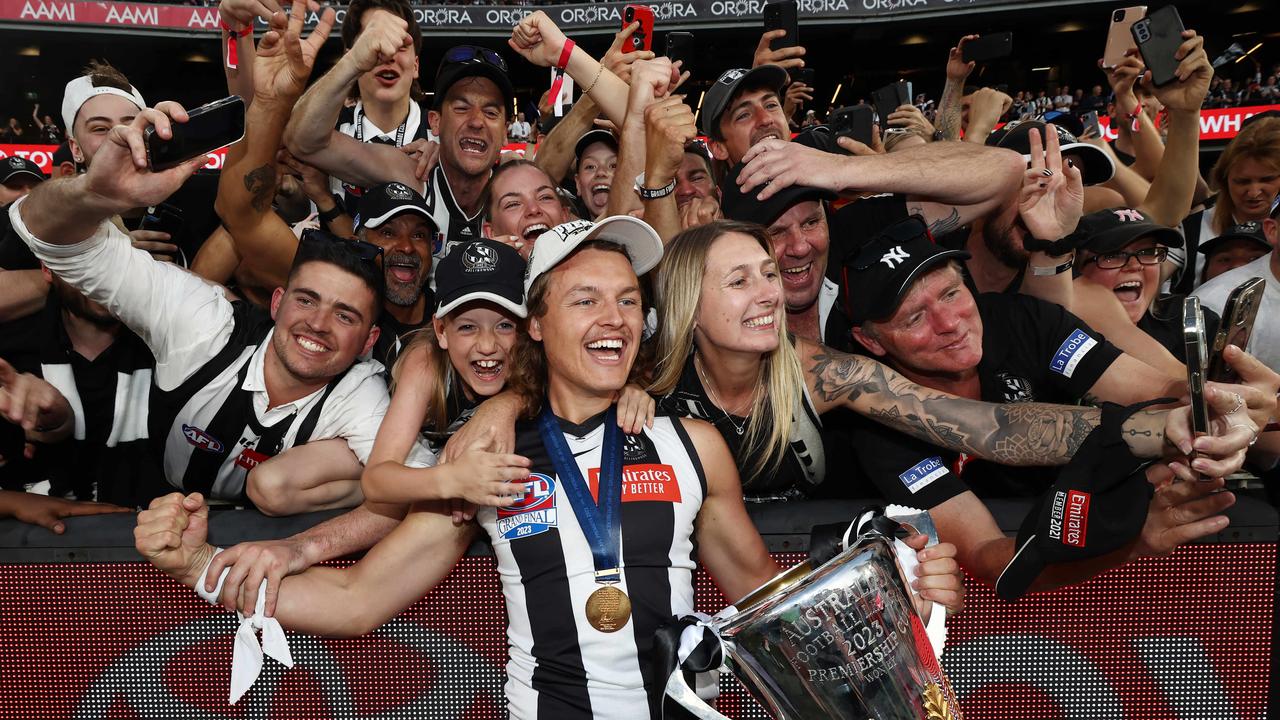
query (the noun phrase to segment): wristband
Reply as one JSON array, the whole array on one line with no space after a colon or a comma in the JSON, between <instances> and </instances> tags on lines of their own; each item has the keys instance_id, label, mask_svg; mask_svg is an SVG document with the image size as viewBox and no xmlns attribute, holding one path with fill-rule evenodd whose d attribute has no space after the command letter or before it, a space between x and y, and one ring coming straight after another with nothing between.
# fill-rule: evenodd
<instances>
[{"instance_id":1,"label":"wristband","mask_svg":"<svg viewBox=\"0 0 1280 720\"><path fill-rule=\"evenodd\" d=\"M669 196L675 191L676 185L676 180L672 179L667 185L657 189L653 189L645 187L645 174L642 173L635 178L634 189L638 193L642 200L657 200Z\"/></svg>"},{"instance_id":2,"label":"wristband","mask_svg":"<svg viewBox=\"0 0 1280 720\"><path fill-rule=\"evenodd\" d=\"M342 215L346 213L342 199L336 193L331 196L335 203L334 207L327 211L318 213L318 219L326 225Z\"/></svg>"},{"instance_id":3,"label":"wristband","mask_svg":"<svg viewBox=\"0 0 1280 720\"><path fill-rule=\"evenodd\" d=\"M236 30L231 27L220 19L219 24L221 29L229 33L227 44L227 53L226 66L231 69L238 69L238 54L237 39L251 35L253 31L252 23L241 30Z\"/></svg>"},{"instance_id":4,"label":"wristband","mask_svg":"<svg viewBox=\"0 0 1280 720\"><path fill-rule=\"evenodd\" d=\"M563 70L567 69L568 63L575 45L574 41L567 38L559 59L555 67Z\"/></svg>"},{"instance_id":5,"label":"wristband","mask_svg":"<svg viewBox=\"0 0 1280 720\"><path fill-rule=\"evenodd\" d=\"M1126 116L1131 120L1130 130L1134 133L1139 133L1141 125L1138 119L1142 111L1141 103L1135 106L1133 111Z\"/></svg>"},{"instance_id":6,"label":"wristband","mask_svg":"<svg viewBox=\"0 0 1280 720\"><path fill-rule=\"evenodd\" d=\"M1054 266L1038 266L1032 265L1030 266L1033 276L1055 276L1071 269L1074 263L1075 257L1073 252L1064 263Z\"/></svg>"}]
</instances>

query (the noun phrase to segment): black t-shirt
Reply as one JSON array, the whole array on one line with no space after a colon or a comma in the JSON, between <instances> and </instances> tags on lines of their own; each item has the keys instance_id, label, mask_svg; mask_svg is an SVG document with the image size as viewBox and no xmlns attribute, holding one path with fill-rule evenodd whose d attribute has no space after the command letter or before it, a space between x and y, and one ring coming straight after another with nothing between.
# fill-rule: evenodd
<instances>
[{"instance_id":1,"label":"black t-shirt","mask_svg":"<svg viewBox=\"0 0 1280 720\"><path fill-rule=\"evenodd\" d=\"M997 403L1041 402L1076 403L1122 353L1098 333L1059 306L1024 295L984 294L975 298L983 326L983 356L978 366L982 400ZM854 441L859 466L889 502L929 509L967 490L989 497L1037 495L1054 480L1056 469L1040 467L1007 467L944 450L861 417Z\"/></svg>"},{"instance_id":2,"label":"black t-shirt","mask_svg":"<svg viewBox=\"0 0 1280 720\"><path fill-rule=\"evenodd\" d=\"M388 372L392 369L405 342L408 334L431 325L431 309L435 306L434 295L429 287L423 287L427 311L423 322L415 324L402 323L385 310L380 315L377 324L381 331L372 351L372 358L383 364Z\"/></svg>"}]
</instances>

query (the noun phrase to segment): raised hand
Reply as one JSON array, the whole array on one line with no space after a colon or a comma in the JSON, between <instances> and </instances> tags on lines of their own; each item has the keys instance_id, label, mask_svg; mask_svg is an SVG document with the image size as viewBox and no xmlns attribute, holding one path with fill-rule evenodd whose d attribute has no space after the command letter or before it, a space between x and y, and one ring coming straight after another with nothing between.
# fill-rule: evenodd
<instances>
[{"instance_id":1,"label":"raised hand","mask_svg":"<svg viewBox=\"0 0 1280 720\"><path fill-rule=\"evenodd\" d=\"M948 80L959 83L964 82L976 66L976 62L967 62L963 60L963 47L967 42L977 39L980 35L972 34L961 38L955 47L950 48L946 70L946 76Z\"/></svg>"},{"instance_id":2,"label":"raised hand","mask_svg":"<svg viewBox=\"0 0 1280 720\"><path fill-rule=\"evenodd\" d=\"M693 110L684 101L684 96L674 95L654 101L644 109L645 138L647 156L645 166L646 180L652 188L659 182L665 184L675 178L683 158L685 145L697 136Z\"/></svg>"},{"instance_id":3,"label":"raised hand","mask_svg":"<svg viewBox=\"0 0 1280 720\"><path fill-rule=\"evenodd\" d=\"M154 132L164 140L172 139L171 122L185 123L189 118L182 106L172 101L165 101L152 108L141 110L129 125L117 125L111 129L84 177L85 187L101 209L110 214L118 214L131 209L156 205L172 195L207 159L203 155L175 167L159 172L152 172L149 167L144 134L147 128L154 128Z\"/></svg>"},{"instance_id":4,"label":"raised hand","mask_svg":"<svg viewBox=\"0 0 1280 720\"><path fill-rule=\"evenodd\" d=\"M632 35L640 26L640 22L634 22L616 33L613 42L601 61L605 68L630 85L632 72L632 64L639 60L650 60L657 56L654 52L647 50L635 50L627 53L623 49L627 44Z\"/></svg>"},{"instance_id":5,"label":"raised hand","mask_svg":"<svg viewBox=\"0 0 1280 720\"><path fill-rule=\"evenodd\" d=\"M927 142L932 141L935 130L933 124L928 121L917 106L910 104L904 104L895 109L886 120L886 124L894 128L898 128L920 136Z\"/></svg>"},{"instance_id":6,"label":"raised hand","mask_svg":"<svg viewBox=\"0 0 1280 720\"><path fill-rule=\"evenodd\" d=\"M812 102L813 97L814 88L798 81L790 83L785 92L784 107L784 113L788 119L792 118L797 110L801 109L806 101Z\"/></svg>"},{"instance_id":7,"label":"raised hand","mask_svg":"<svg viewBox=\"0 0 1280 720\"><path fill-rule=\"evenodd\" d=\"M261 18L268 21L277 13L281 13L280 5L274 0L222 0L218 7L222 21L234 30L241 30L253 24L256 18Z\"/></svg>"},{"instance_id":8,"label":"raised hand","mask_svg":"<svg viewBox=\"0 0 1280 720\"><path fill-rule=\"evenodd\" d=\"M1098 65L1106 75L1108 83L1114 94L1119 113L1126 113L1132 111L1137 103L1133 90L1134 85L1143 74L1145 70L1143 63L1134 51L1113 68L1104 68L1102 59L1098 59Z\"/></svg>"},{"instance_id":9,"label":"raised hand","mask_svg":"<svg viewBox=\"0 0 1280 720\"><path fill-rule=\"evenodd\" d=\"M803 58L806 53L805 47L799 45L775 50L770 48L771 41L786 36L786 31L780 28L763 33L754 52L752 68L767 64L775 64L787 69L803 68L805 64Z\"/></svg>"},{"instance_id":10,"label":"raised hand","mask_svg":"<svg viewBox=\"0 0 1280 720\"><path fill-rule=\"evenodd\" d=\"M366 72L389 60L402 50L413 46L413 40L407 29L407 21L385 10L374 10L362 17L362 29L347 56L361 73Z\"/></svg>"},{"instance_id":11,"label":"raised hand","mask_svg":"<svg viewBox=\"0 0 1280 720\"><path fill-rule=\"evenodd\" d=\"M1190 406L1183 406L1168 412L1165 428L1165 438L1184 455L1197 454L1188 466L1185 460L1171 461L1168 466L1180 480L1226 477L1242 468L1247 450L1256 439L1260 429L1250 416L1245 394L1253 391L1246 386L1206 383L1204 394L1210 421L1210 433L1196 437L1191 428Z\"/></svg>"},{"instance_id":12,"label":"raised hand","mask_svg":"<svg viewBox=\"0 0 1280 720\"><path fill-rule=\"evenodd\" d=\"M134 532L136 549L146 559L162 571L189 587L194 587L214 551L206 541L208 526L208 507L200 493L187 494L173 493L152 501L149 509L140 513Z\"/></svg>"},{"instance_id":13,"label":"raised hand","mask_svg":"<svg viewBox=\"0 0 1280 720\"><path fill-rule=\"evenodd\" d=\"M47 381L28 373L20 373L6 361L0 358L0 417L29 431L62 427L73 419L73 410L63 395Z\"/></svg>"},{"instance_id":14,"label":"raised hand","mask_svg":"<svg viewBox=\"0 0 1280 720\"><path fill-rule=\"evenodd\" d=\"M315 28L305 40L301 36L305 22L306 2L295 0L287 19L281 12L270 15L270 29L263 37L258 46L254 69L254 86L255 100L295 102L304 90L319 52L334 26L335 12L332 8L326 8ZM384 17L391 17L403 25L404 21L384 12L372 13L372 20L360 35L357 45L372 31L377 32L383 27Z\"/></svg>"},{"instance_id":15,"label":"raised hand","mask_svg":"<svg viewBox=\"0 0 1280 720\"><path fill-rule=\"evenodd\" d=\"M1162 87L1154 87L1150 82L1150 72L1144 73L1143 84L1167 109L1198 113L1207 94L1214 71L1203 48L1204 40L1193 30L1184 30L1182 34L1184 41L1175 53L1175 59L1181 60L1175 74L1176 79Z\"/></svg>"},{"instance_id":16,"label":"raised hand","mask_svg":"<svg viewBox=\"0 0 1280 720\"><path fill-rule=\"evenodd\" d=\"M512 36L508 41L511 48L531 62L542 67L552 67L558 61L567 38L550 18L542 11L537 11L525 16L513 29Z\"/></svg>"},{"instance_id":17,"label":"raised hand","mask_svg":"<svg viewBox=\"0 0 1280 720\"><path fill-rule=\"evenodd\" d=\"M1050 242L1060 240L1074 232L1082 214L1084 197L1081 171L1069 162L1063 163L1057 132L1051 124L1045 130L1047 145L1042 142L1039 130L1033 128L1029 134L1031 158L1030 167L1025 171L1023 185L1019 198L1019 214L1035 240ZM1051 250L1050 248L1029 246L1027 250ZM1054 252L1050 254L1066 254Z\"/></svg>"}]
</instances>

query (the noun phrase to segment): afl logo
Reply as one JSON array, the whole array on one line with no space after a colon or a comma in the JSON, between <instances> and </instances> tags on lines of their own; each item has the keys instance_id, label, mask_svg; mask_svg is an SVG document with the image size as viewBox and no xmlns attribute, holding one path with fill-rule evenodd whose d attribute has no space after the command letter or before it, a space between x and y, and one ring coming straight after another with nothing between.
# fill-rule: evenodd
<instances>
[{"instance_id":1,"label":"afl logo","mask_svg":"<svg viewBox=\"0 0 1280 720\"><path fill-rule=\"evenodd\" d=\"M217 454L224 452L224 447L221 441L199 428L183 424L182 429L183 435L190 444L198 449Z\"/></svg>"},{"instance_id":2,"label":"afl logo","mask_svg":"<svg viewBox=\"0 0 1280 720\"><path fill-rule=\"evenodd\" d=\"M472 242L463 250L462 263L466 272L492 272L496 270L498 265L498 259L496 251L492 248L480 242Z\"/></svg>"},{"instance_id":3,"label":"afl logo","mask_svg":"<svg viewBox=\"0 0 1280 720\"><path fill-rule=\"evenodd\" d=\"M499 508L509 514L514 514L551 508L555 506L554 496L556 488L555 480L550 476L539 473L532 473L526 481L530 486L528 491L513 504L504 508Z\"/></svg>"}]
</instances>

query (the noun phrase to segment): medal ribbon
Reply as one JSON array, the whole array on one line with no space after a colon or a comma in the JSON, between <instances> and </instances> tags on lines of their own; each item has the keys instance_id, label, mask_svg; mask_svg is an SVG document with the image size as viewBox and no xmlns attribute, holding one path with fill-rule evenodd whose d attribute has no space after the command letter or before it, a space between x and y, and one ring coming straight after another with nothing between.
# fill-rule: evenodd
<instances>
[{"instance_id":1,"label":"medal ribbon","mask_svg":"<svg viewBox=\"0 0 1280 720\"><path fill-rule=\"evenodd\" d=\"M619 582L621 479L621 431L616 421L616 407L610 407L604 418L604 433L598 489L598 501L592 498L589 488L565 439L557 418L551 411L549 400L544 400L539 419L539 431L562 486L591 549L598 582L610 584Z\"/></svg>"}]
</instances>

